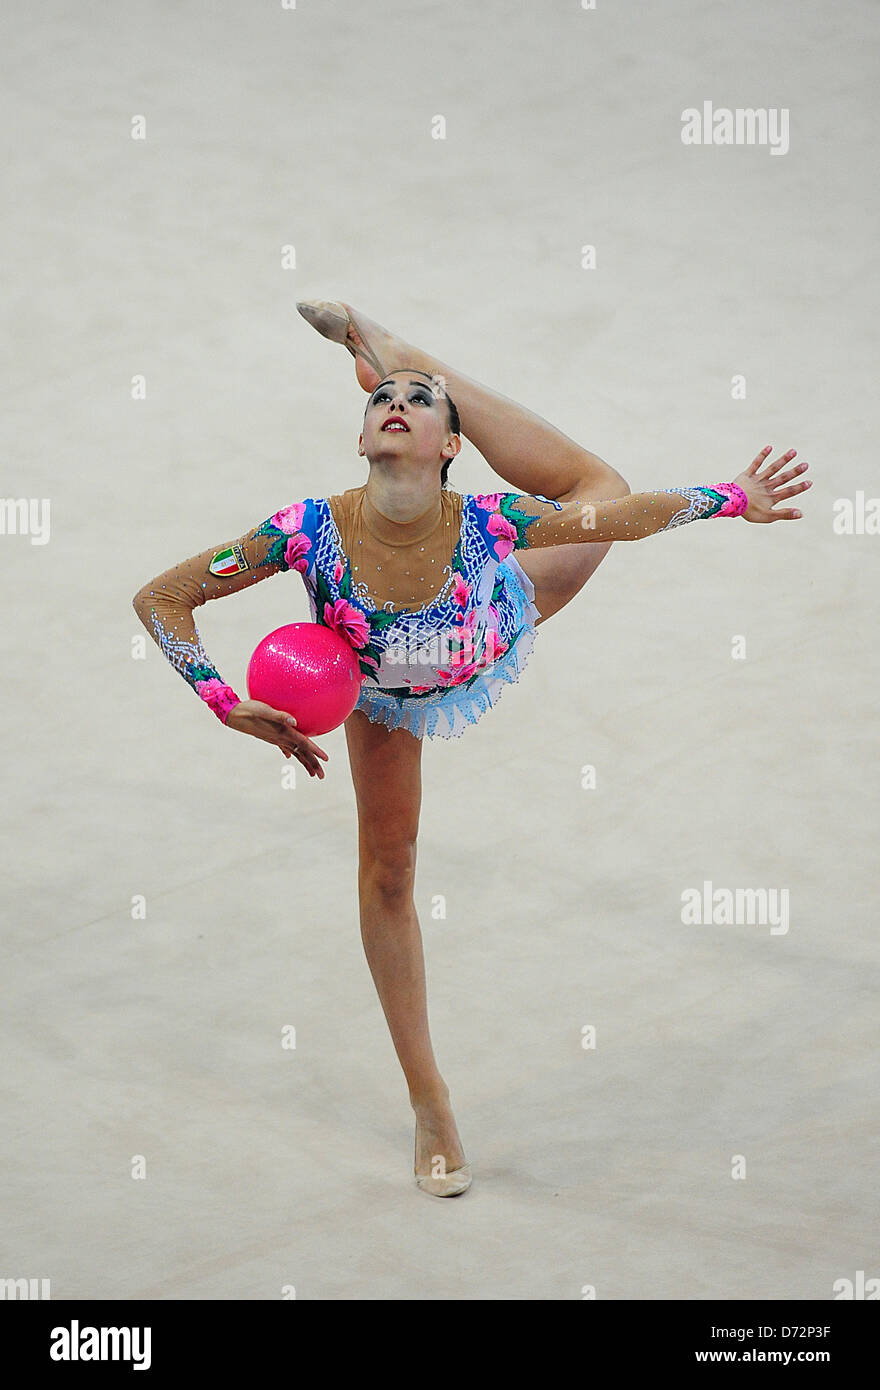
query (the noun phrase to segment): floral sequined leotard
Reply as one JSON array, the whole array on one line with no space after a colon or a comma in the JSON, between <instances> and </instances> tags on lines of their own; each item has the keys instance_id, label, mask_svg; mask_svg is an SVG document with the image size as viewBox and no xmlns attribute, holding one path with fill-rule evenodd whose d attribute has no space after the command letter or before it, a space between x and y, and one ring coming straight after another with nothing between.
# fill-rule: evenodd
<instances>
[{"instance_id":1,"label":"floral sequined leotard","mask_svg":"<svg viewBox=\"0 0 880 1390\"><path fill-rule=\"evenodd\" d=\"M460 494L447 487L424 514L405 524L386 517L373 505L365 486L325 498L307 498L286 506L232 542L205 551L152 580L135 595L134 608L167 658L223 722L239 698L213 665L203 647L192 615L207 600L228 595L273 574L294 570L303 577L313 621L330 627L356 650L363 680L356 708L391 729L404 728L418 737L456 737L493 705L506 685L517 680L532 647L539 614L531 581L516 558L516 552L539 546L642 538L700 518L741 513L748 499L734 484L675 488L592 504L518 493Z\"/></svg>"}]
</instances>

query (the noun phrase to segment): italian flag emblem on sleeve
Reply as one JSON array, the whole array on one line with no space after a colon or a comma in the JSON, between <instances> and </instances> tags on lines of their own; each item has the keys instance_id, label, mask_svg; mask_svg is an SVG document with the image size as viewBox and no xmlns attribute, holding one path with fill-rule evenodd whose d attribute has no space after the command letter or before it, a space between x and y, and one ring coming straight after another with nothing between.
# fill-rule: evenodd
<instances>
[{"instance_id":1,"label":"italian flag emblem on sleeve","mask_svg":"<svg viewBox=\"0 0 880 1390\"><path fill-rule=\"evenodd\" d=\"M233 575L249 567L241 546L235 545L216 552L210 564L209 569L212 574L222 577Z\"/></svg>"}]
</instances>

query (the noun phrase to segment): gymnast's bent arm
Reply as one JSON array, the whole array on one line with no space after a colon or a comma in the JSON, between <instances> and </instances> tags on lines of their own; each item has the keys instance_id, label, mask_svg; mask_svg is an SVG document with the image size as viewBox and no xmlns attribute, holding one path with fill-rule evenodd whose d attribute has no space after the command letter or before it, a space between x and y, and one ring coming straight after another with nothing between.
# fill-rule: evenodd
<instances>
[{"instance_id":1,"label":"gymnast's bent arm","mask_svg":"<svg viewBox=\"0 0 880 1390\"><path fill-rule=\"evenodd\" d=\"M286 757L297 754L311 775L325 776L318 760L328 755L297 729L295 718L260 701L243 700L226 684L203 647L194 619L194 610L209 600L232 595L263 579L292 568L304 569L303 555L310 547L309 540L294 528L302 515L300 502L281 511L237 539L195 555L152 579L137 592L132 601L137 615L173 667L225 725L280 746Z\"/></svg>"}]
</instances>

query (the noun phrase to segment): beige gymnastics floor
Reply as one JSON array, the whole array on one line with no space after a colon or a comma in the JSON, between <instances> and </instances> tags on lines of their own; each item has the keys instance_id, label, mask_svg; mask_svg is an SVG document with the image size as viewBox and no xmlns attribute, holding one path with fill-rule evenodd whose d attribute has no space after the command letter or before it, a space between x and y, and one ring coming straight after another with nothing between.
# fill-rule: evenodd
<instances>
[{"instance_id":1,"label":"beige gymnastics floor","mask_svg":"<svg viewBox=\"0 0 880 1390\"><path fill-rule=\"evenodd\" d=\"M17 4L4 6L2 125L6 143L4 496L51 501L51 536L1 536L5 705L2 976L3 1277L49 1277L53 1297L216 1299L400 1299L600 1299L831 1298L835 1280L877 1273L877 536L835 532L836 502L876 496L876 99L870 81L877 8L778 3L644 5L360 3ZM405 1090L361 951L356 918L354 806L341 731L328 736L329 776L283 790L280 753L222 729L154 649L134 660L132 594L161 568L242 531L290 501L355 485L365 477L355 447L363 403L348 355L315 336L294 311L301 297L342 297L539 412L623 471L635 489L731 478L764 443L799 449L816 478L799 525L698 525L613 552L581 597L543 629L523 682L459 741L428 745L417 895L426 942L434 1038L477 1178L461 1201L436 1202L411 1184L412 1127ZM303 586L292 574L201 613L200 633L223 674L240 687L250 649L273 626L307 617ZM790 112L790 147L683 145L681 113L703 104ZM789 929L682 923L682 892L704 885L788 890ZM493 480L469 445L452 478L466 492Z\"/></svg>"}]
</instances>

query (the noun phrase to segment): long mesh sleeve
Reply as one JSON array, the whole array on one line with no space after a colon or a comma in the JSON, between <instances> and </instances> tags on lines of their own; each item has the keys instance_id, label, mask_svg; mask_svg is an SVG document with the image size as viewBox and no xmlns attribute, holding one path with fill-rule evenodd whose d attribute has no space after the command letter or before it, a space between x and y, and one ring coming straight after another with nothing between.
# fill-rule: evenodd
<instances>
[{"instance_id":1,"label":"long mesh sleeve","mask_svg":"<svg viewBox=\"0 0 880 1390\"><path fill-rule=\"evenodd\" d=\"M490 534L496 537L497 552L573 543L636 540L700 519L720 515L740 515L747 503L746 495L734 484L694 485L633 494L624 498L594 502L578 499L562 503L528 494L502 493L476 499L492 513L487 524Z\"/></svg>"},{"instance_id":2,"label":"long mesh sleeve","mask_svg":"<svg viewBox=\"0 0 880 1390\"><path fill-rule=\"evenodd\" d=\"M293 568L305 571L311 542L299 531L304 505L296 502L238 538L195 555L147 582L133 598L134 610L167 659L223 723L240 697L226 684L203 647L194 619L194 610L209 600L225 597L280 572Z\"/></svg>"}]
</instances>

